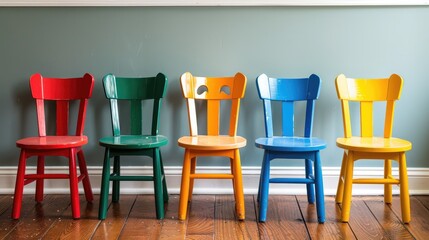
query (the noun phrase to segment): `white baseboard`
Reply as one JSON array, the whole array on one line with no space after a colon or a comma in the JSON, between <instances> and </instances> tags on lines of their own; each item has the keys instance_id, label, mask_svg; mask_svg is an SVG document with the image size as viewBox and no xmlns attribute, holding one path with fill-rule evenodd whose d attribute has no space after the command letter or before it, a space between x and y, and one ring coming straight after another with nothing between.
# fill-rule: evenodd
<instances>
[{"instance_id":1,"label":"white baseboard","mask_svg":"<svg viewBox=\"0 0 429 240\"><path fill-rule=\"evenodd\" d=\"M429 168L408 168L409 186L410 194L418 195L423 194L429 194ZM195 181L194 194L232 194L232 187L231 180L210 180L203 179ZM244 194L256 194L258 187L260 167L250 167L242 166ZM12 194L14 191L16 172L16 167L0 167L0 194ZM323 174L325 195L335 195L338 181L340 167L323 167ZM181 167L177 166L166 166L165 171L167 178L168 190L170 194L178 194L180 191L181 173ZM153 193L153 184L150 182L132 182L126 181L121 183L121 193L128 194L140 194ZM300 184L270 184L270 194L306 194L306 187ZM68 180L46 180L45 185L45 193L52 194L64 194L69 193ZM356 184L353 187L353 195L379 195L383 194L383 189L382 185L367 184ZM271 171L271 176L298 177L303 176L304 171L303 167L273 167ZM384 169L377 167L355 167L354 177L382 176ZM88 167L93 192L97 194L100 190L101 177L102 167ZM121 173L131 175L143 175L152 173L152 167L121 167ZM229 167L197 167L197 172L205 173L222 172L229 172ZM67 173L67 167L46 167L46 173L58 172ZM33 183L25 187L24 192L26 194L34 193L35 184ZM394 185L392 193L399 194L399 188ZM392 173L398 176L398 170L394 168ZM35 171L35 168L29 167L27 171ZM83 191L81 184L80 191Z\"/></svg>"}]
</instances>

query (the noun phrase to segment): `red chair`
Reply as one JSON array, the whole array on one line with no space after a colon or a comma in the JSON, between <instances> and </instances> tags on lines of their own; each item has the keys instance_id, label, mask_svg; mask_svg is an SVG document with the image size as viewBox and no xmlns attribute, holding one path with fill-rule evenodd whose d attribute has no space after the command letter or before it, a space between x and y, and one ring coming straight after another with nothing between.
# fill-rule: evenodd
<instances>
[{"instance_id":1,"label":"red chair","mask_svg":"<svg viewBox=\"0 0 429 240\"><path fill-rule=\"evenodd\" d=\"M84 189L86 200L90 202L93 200L93 196L83 152L81 147L88 142L87 136L83 136L84 123L87 103L92 94L94 79L92 75L86 74L80 78L69 78L65 79L55 78L45 78L38 73L31 76L30 81L30 86L33 97L36 101L38 128L39 137L30 137L18 140L16 144L21 150L17 174L12 214L12 219L18 219L20 216L24 186L32 182L36 181L36 189L35 200L38 202L43 201L44 179L69 179L71 196L72 214L74 219L80 218L80 210L78 186L78 182L82 181ZM62 156L69 159L69 174L45 174L44 170L45 160L45 156ZM56 101L56 131L55 135L48 136L46 132L47 125L45 121L45 101ZM69 135L69 102L72 100L80 100L79 111L77 115L76 128L75 134ZM37 169L35 174L26 174L26 159L37 155ZM78 161L80 172L80 177L77 173L76 161Z\"/></svg>"}]
</instances>

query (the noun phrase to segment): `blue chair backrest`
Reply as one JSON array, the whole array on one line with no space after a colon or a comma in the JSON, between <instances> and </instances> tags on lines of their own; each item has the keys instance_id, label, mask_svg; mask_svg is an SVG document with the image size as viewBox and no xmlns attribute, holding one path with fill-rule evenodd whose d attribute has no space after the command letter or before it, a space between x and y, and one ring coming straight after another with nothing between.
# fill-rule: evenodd
<instances>
[{"instance_id":1,"label":"blue chair backrest","mask_svg":"<svg viewBox=\"0 0 429 240\"><path fill-rule=\"evenodd\" d=\"M266 137L273 137L273 117L271 105L271 101L282 101L282 136L294 136L294 102L299 101L306 101L306 111L304 131L304 137L311 137L312 133L314 109L315 101L319 96L321 80L317 75L313 74L307 78L269 78L267 75L263 74L256 78L257 89L259 96L263 101L264 109L265 125Z\"/></svg>"}]
</instances>

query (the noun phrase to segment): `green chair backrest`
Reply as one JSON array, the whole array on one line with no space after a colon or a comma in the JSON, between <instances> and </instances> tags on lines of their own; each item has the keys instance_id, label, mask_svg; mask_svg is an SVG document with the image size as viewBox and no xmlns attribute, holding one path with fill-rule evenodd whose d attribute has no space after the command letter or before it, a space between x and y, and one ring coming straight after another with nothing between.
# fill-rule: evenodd
<instances>
[{"instance_id":1,"label":"green chair backrest","mask_svg":"<svg viewBox=\"0 0 429 240\"><path fill-rule=\"evenodd\" d=\"M145 100L153 100L151 135L158 135L159 119L160 115L161 101L166 92L167 84L167 78L164 74L160 73L155 77L134 78L122 77L116 77L115 75L111 74L106 75L103 79L103 85L106 97L110 101L110 105L112 121L113 135L118 137L121 133L119 115L118 100L130 101L130 131L132 135L143 135L142 126L142 102Z\"/></svg>"}]
</instances>

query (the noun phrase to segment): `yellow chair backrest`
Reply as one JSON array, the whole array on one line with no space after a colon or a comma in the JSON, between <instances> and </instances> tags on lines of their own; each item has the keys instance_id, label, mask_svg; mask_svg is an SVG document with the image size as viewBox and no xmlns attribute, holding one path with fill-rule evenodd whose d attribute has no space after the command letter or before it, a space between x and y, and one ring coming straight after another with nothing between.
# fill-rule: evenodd
<instances>
[{"instance_id":1,"label":"yellow chair backrest","mask_svg":"<svg viewBox=\"0 0 429 240\"><path fill-rule=\"evenodd\" d=\"M336 88L338 97L341 101L343 116L344 131L345 137L352 137L352 131L349 105L349 101L353 101L360 102L360 121L361 137L373 137L373 102L378 101L386 101L386 108L384 128L384 137L387 138L391 137L392 133L395 101L399 99L402 88L403 80L398 74L392 74L389 78L375 79L363 79L347 78L342 74L336 78Z\"/></svg>"},{"instance_id":2,"label":"yellow chair backrest","mask_svg":"<svg viewBox=\"0 0 429 240\"><path fill-rule=\"evenodd\" d=\"M181 76L181 84L183 96L187 99L188 113L191 137L198 135L197 116L195 102L195 100L207 100L207 135L219 135L219 129L220 123L219 119L220 111L220 104L221 100L232 100L229 128L229 136L235 136L236 134L239 113L240 99L244 97L247 78L242 73L238 73L234 76L230 77L194 77L191 73L187 72Z\"/></svg>"}]
</instances>

